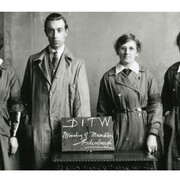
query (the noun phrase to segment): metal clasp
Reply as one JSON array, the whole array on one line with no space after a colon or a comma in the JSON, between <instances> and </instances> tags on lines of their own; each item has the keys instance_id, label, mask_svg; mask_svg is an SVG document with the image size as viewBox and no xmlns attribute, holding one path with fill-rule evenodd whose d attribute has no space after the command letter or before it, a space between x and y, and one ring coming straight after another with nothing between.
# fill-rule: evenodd
<instances>
[{"instance_id":1,"label":"metal clasp","mask_svg":"<svg viewBox=\"0 0 180 180\"><path fill-rule=\"evenodd\" d=\"M134 108L134 109L138 114L138 116L142 116L141 115L142 110L141 107L137 107L139 108Z\"/></svg>"}]
</instances>

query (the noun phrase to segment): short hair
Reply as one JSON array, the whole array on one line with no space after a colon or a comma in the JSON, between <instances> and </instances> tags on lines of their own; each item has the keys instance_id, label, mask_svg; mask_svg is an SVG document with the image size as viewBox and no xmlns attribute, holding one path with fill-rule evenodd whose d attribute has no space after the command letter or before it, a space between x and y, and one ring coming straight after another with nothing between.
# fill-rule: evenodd
<instances>
[{"instance_id":1,"label":"short hair","mask_svg":"<svg viewBox=\"0 0 180 180\"><path fill-rule=\"evenodd\" d=\"M136 44L138 53L139 52L142 50L142 46L141 43L134 34L130 33L125 33L127 34L124 34L117 39L114 45L115 51L117 55L120 47L120 46L131 40L133 40Z\"/></svg>"},{"instance_id":2,"label":"short hair","mask_svg":"<svg viewBox=\"0 0 180 180\"><path fill-rule=\"evenodd\" d=\"M46 32L46 29L48 21L61 20L62 19L63 20L65 25L65 29L68 29L68 25L66 20L61 14L57 13L52 13L46 17L44 25L44 29Z\"/></svg>"},{"instance_id":3,"label":"short hair","mask_svg":"<svg viewBox=\"0 0 180 180\"><path fill-rule=\"evenodd\" d=\"M180 49L180 32L179 32L176 38L176 43L179 49Z\"/></svg>"}]
</instances>

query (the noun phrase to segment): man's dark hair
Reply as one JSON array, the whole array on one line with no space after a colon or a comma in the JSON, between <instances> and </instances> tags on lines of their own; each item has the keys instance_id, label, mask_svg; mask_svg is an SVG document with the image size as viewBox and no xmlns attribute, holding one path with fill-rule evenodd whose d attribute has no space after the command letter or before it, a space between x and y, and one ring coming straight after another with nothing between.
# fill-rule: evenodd
<instances>
[{"instance_id":1,"label":"man's dark hair","mask_svg":"<svg viewBox=\"0 0 180 180\"><path fill-rule=\"evenodd\" d=\"M180 51L180 32L179 32L176 39L176 43Z\"/></svg>"},{"instance_id":2,"label":"man's dark hair","mask_svg":"<svg viewBox=\"0 0 180 180\"><path fill-rule=\"evenodd\" d=\"M65 26L65 30L68 29L68 25L65 18L60 14L58 13L53 13L49 15L48 15L46 19L44 25L44 29L46 33L46 29L48 21L61 20L61 18L64 22Z\"/></svg>"},{"instance_id":3,"label":"man's dark hair","mask_svg":"<svg viewBox=\"0 0 180 180\"><path fill-rule=\"evenodd\" d=\"M120 47L120 46L131 40L133 40L136 44L138 53L139 52L142 50L142 46L141 43L134 34L130 33L126 33L128 34L124 34L117 39L114 45L115 51L117 55Z\"/></svg>"}]
</instances>

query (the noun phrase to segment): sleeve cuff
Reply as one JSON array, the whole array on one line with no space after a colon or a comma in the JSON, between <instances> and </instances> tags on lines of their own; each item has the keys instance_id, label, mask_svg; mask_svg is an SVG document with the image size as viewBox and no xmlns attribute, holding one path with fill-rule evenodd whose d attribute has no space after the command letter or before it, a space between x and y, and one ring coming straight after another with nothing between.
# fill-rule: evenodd
<instances>
[{"instance_id":1,"label":"sleeve cuff","mask_svg":"<svg viewBox=\"0 0 180 180\"><path fill-rule=\"evenodd\" d=\"M158 136L158 133L159 129L151 128L150 127L149 134L151 134L157 136Z\"/></svg>"}]
</instances>

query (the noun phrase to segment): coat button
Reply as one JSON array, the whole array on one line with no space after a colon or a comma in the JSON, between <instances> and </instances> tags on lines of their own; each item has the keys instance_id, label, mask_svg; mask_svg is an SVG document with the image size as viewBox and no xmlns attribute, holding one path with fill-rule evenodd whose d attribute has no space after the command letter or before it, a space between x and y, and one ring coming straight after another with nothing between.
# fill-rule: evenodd
<instances>
[{"instance_id":1,"label":"coat button","mask_svg":"<svg viewBox=\"0 0 180 180\"><path fill-rule=\"evenodd\" d=\"M49 94L51 97L53 93L51 92Z\"/></svg>"},{"instance_id":2,"label":"coat button","mask_svg":"<svg viewBox=\"0 0 180 180\"><path fill-rule=\"evenodd\" d=\"M121 93L118 93L118 96L121 97L122 96Z\"/></svg>"},{"instance_id":3,"label":"coat button","mask_svg":"<svg viewBox=\"0 0 180 180\"><path fill-rule=\"evenodd\" d=\"M175 92L175 88L174 87L173 92Z\"/></svg>"}]
</instances>

